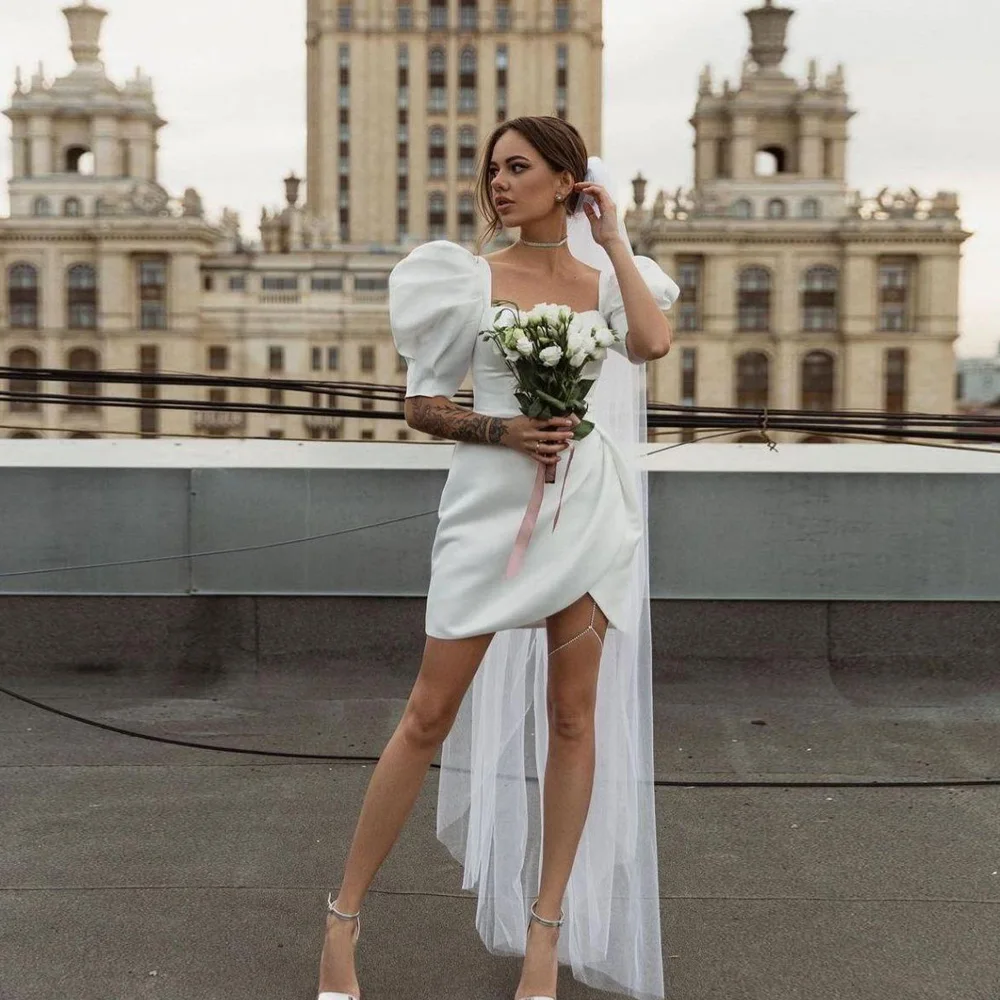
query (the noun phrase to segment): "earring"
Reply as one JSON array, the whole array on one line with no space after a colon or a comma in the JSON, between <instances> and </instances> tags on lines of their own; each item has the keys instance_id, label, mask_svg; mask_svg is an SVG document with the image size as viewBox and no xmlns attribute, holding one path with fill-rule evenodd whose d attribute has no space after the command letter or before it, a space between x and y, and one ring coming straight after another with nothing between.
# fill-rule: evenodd
<instances>
[{"instance_id":1,"label":"earring","mask_svg":"<svg viewBox=\"0 0 1000 1000\"><path fill-rule=\"evenodd\" d=\"M563 198L562 194L557 194L556 197L556 201L558 202L562 202Z\"/></svg>"}]
</instances>

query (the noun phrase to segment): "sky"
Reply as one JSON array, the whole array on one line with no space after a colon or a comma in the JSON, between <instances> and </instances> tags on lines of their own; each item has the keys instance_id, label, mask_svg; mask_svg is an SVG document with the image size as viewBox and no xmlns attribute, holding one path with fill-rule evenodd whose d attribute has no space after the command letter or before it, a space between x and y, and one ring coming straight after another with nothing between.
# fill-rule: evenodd
<instances>
[{"instance_id":1,"label":"sky","mask_svg":"<svg viewBox=\"0 0 1000 1000\"><path fill-rule=\"evenodd\" d=\"M1000 133L996 125L1000 72L994 41L1000 36L1000 2L984 0L784 0L797 11L791 23L785 70L804 78L809 58L817 58L822 73L843 61L852 108L848 184L869 196L884 188L959 191L963 224L975 235L964 246L960 356L995 355L1000 341L1000 300L994 268L1000 266ZM159 112L169 123L160 133L160 180L174 195L196 186L213 218L227 205L241 212L244 236L255 239L261 207L283 204L282 178L291 170L305 174L305 0L122 0L100 0L109 13L102 35L102 54L109 76L120 85L139 66L152 77ZM693 172L691 116L701 67L711 64L717 86L725 77L736 81L749 40L742 12L753 0L605 0L604 157L627 192L627 181L640 170L650 181L650 192L690 186ZM0 91L11 93L17 64L27 79L42 59L48 78L67 73L72 65L61 0L0 0ZM0 117L0 178L10 176L10 122ZM5 182L0 193L0 215L8 211Z\"/></svg>"}]
</instances>

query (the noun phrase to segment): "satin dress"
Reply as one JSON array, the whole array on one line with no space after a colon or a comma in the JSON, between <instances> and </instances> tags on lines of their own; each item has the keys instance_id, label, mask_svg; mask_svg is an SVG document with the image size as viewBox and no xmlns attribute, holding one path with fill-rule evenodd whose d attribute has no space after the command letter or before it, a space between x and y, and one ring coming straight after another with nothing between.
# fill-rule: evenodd
<instances>
[{"instance_id":1,"label":"satin dress","mask_svg":"<svg viewBox=\"0 0 1000 1000\"><path fill-rule=\"evenodd\" d=\"M457 442L438 509L439 521L432 548L425 626L429 637L457 639L517 628L539 627L545 620L589 592L613 629L621 624L633 553L642 535L642 517L627 459L597 422L592 433L574 443L572 463L563 450L555 484L546 484L540 512L518 572L508 579L505 572L536 481L538 464L528 456L499 445ZM417 247L394 268L389 281L390 319L394 344L407 363L406 396L454 396L471 370L475 412L496 417L515 417L521 413L513 392L516 384L495 344L480 335L494 324L499 307L492 305L492 275L488 262L457 244L436 240ZM622 334L626 331L624 303L614 273L601 276L598 319ZM675 283L650 258L636 257L636 265L663 310L669 308L679 292ZM583 374L598 379L603 362L590 362ZM624 343L611 348L627 355Z\"/></svg>"}]
</instances>

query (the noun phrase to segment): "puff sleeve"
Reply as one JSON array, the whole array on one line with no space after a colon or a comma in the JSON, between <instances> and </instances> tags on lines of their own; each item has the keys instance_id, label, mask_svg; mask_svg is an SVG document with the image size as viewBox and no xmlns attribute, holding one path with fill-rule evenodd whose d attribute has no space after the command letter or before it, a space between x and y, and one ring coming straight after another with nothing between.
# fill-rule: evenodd
<instances>
[{"instance_id":1,"label":"puff sleeve","mask_svg":"<svg viewBox=\"0 0 1000 1000\"><path fill-rule=\"evenodd\" d=\"M637 255L634 259L637 268L661 309L666 312L679 296L680 290L676 283L667 275L652 258ZM608 286L602 301L602 311L606 321L613 330L623 334L627 332L627 321L623 297L615 273L606 271ZM617 351L630 360L625 342L614 345L611 349ZM645 363L639 360L635 363Z\"/></svg>"},{"instance_id":2,"label":"puff sleeve","mask_svg":"<svg viewBox=\"0 0 1000 1000\"><path fill-rule=\"evenodd\" d=\"M391 331L397 350L407 363L406 396L454 396L471 367L473 352L487 306L488 284L483 270L487 264L460 245L446 241L433 241L417 247L392 270L389 280L389 307Z\"/></svg>"}]
</instances>

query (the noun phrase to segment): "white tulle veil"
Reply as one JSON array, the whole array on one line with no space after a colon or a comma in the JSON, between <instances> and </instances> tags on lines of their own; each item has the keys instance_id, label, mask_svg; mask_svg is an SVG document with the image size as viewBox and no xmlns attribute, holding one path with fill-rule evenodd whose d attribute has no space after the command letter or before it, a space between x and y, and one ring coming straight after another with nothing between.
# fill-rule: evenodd
<instances>
[{"instance_id":1,"label":"white tulle veil","mask_svg":"<svg viewBox=\"0 0 1000 1000\"><path fill-rule=\"evenodd\" d=\"M642 508L643 535L633 560L626 624L607 633L599 674L597 704L597 763L591 807L564 901L565 922L559 939L560 962L570 964L575 978L589 985L647 1000L664 997L655 825L652 747L651 642L649 610L648 481L639 459L647 439L645 366L630 364L620 353L608 352L600 378L592 391L590 415L633 462L635 491ZM523 955L529 907L538 890L542 835L540 806L548 739L546 705L547 649L545 629L525 627L496 634L442 749L437 822L437 836L464 867L464 888L478 891L476 926L489 951L499 954ZM606 253L593 239L590 223L581 208L568 219L569 248L576 257L605 273L614 270ZM598 157L591 157L587 177L615 194L606 169Z\"/></svg>"}]
</instances>

